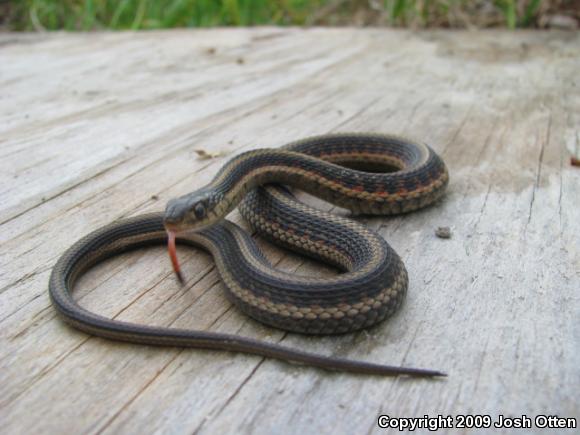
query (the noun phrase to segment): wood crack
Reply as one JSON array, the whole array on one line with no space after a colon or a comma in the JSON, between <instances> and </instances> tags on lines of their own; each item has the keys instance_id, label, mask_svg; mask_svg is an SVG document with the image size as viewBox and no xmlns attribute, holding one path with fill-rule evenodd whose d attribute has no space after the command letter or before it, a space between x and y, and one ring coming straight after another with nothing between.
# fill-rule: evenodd
<instances>
[{"instance_id":1,"label":"wood crack","mask_svg":"<svg viewBox=\"0 0 580 435\"><path fill-rule=\"evenodd\" d=\"M451 138L446 144L441 152L441 155L444 156L447 154L447 151L450 146L455 143L459 135L465 126L469 119L473 106L474 105L470 105L466 113L457 129L454 132Z\"/></svg>"},{"instance_id":2,"label":"wood crack","mask_svg":"<svg viewBox=\"0 0 580 435\"><path fill-rule=\"evenodd\" d=\"M216 420L222 413L233 401L238 395L245 386L251 379L264 362L265 358L261 356L261 360L257 363L246 377L242 381L234 391L227 399L220 408L215 416L211 416ZM206 422L208 417L197 427L193 430L192 435L199 434L203 428Z\"/></svg>"},{"instance_id":3,"label":"wood crack","mask_svg":"<svg viewBox=\"0 0 580 435\"><path fill-rule=\"evenodd\" d=\"M535 182L533 188L529 208L528 216L526 224L525 223L524 233L527 232L527 228L531 221L534 203L535 201L536 193L539 188L542 170L542 166L544 155L545 148L549 143L551 131L552 121L552 113L550 109L548 121L547 131L545 139L541 143L540 152L538 158L538 163L537 165Z\"/></svg>"},{"instance_id":4,"label":"wood crack","mask_svg":"<svg viewBox=\"0 0 580 435\"><path fill-rule=\"evenodd\" d=\"M483 203L474 226L473 233L476 234L479 225L485 209L487 205L489 195L492 187L491 182L488 186L484 199Z\"/></svg>"},{"instance_id":5,"label":"wood crack","mask_svg":"<svg viewBox=\"0 0 580 435\"><path fill-rule=\"evenodd\" d=\"M161 374L165 372L168 367L185 351L182 349L173 352L175 353L155 374L155 375L148 380L139 390L114 413L112 417L107 420L102 427L97 430L96 433L99 434L103 433L106 429L110 427L115 420L132 404L146 391L150 388L153 383L158 379Z\"/></svg>"}]
</instances>

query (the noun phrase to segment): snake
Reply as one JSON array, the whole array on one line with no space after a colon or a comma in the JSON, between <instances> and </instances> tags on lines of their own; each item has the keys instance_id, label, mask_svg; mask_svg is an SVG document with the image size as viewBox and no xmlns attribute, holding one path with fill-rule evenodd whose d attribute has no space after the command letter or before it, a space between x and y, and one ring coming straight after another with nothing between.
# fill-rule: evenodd
<instances>
[{"instance_id":1,"label":"snake","mask_svg":"<svg viewBox=\"0 0 580 435\"><path fill-rule=\"evenodd\" d=\"M327 356L253 338L219 332L144 325L111 319L83 308L73 297L73 290L79 278L94 265L118 254L149 245L167 244L174 271L183 284L175 243L204 249L212 255L225 288L226 298L247 315L267 325L294 333L313 335L345 334L375 326L396 312L404 300L408 286L408 274L400 257L380 234L347 215L321 211L298 200L293 192L298 189L351 212L352 216L405 214L434 203L443 196L449 181L448 171L442 159L426 144L397 136L373 133L335 133L301 139L280 148L248 150L230 159L206 186L168 201L165 211L124 218L96 230L83 237L62 254L53 268L49 282L49 294L56 311L65 322L87 333L110 339L143 344L201 348L247 353L333 371L392 376L436 377L447 375L437 370L387 365L335 356ZM332 277L304 276L277 269L270 262L248 232L225 218L236 206L258 236L338 269Z\"/></svg>"}]
</instances>

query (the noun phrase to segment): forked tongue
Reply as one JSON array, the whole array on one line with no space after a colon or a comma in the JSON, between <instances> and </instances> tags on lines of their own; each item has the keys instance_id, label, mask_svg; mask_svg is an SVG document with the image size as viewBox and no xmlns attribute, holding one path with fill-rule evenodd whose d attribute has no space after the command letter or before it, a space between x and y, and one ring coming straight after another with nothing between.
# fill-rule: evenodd
<instances>
[{"instance_id":1,"label":"forked tongue","mask_svg":"<svg viewBox=\"0 0 580 435\"><path fill-rule=\"evenodd\" d=\"M168 251L171 261L173 269L179 281L183 286L184 280L181 272L179 262L177 257L176 248L176 239L175 232L168 230Z\"/></svg>"}]
</instances>

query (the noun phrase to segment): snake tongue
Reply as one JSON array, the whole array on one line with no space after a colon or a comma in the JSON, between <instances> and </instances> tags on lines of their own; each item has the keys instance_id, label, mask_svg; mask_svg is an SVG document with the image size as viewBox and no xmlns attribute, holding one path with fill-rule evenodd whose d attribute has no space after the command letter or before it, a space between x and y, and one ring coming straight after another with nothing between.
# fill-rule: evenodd
<instances>
[{"instance_id":1,"label":"snake tongue","mask_svg":"<svg viewBox=\"0 0 580 435\"><path fill-rule=\"evenodd\" d=\"M175 232L168 230L168 251L172 265L174 271L179 281L183 286L184 280L181 272L179 262L177 257L176 248L176 239Z\"/></svg>"}]
</instances>

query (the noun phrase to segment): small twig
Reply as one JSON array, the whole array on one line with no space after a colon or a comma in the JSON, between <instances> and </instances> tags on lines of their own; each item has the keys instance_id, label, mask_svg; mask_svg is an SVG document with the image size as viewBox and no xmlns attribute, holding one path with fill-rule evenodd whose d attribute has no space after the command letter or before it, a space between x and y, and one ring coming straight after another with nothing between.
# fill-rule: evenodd
<instances>
[{"instance_id":1,"label":"small twig","mask_svg":"<svg viewBox=\"0 0 580 435\"><path fill-rule=\"evenodd\" d=\"M40 32L46 32L46 29L42 24L39 19L36 11L36 7L33 6L30 11L30 19L35 31Z\"/></svg>"}]
</instances>

